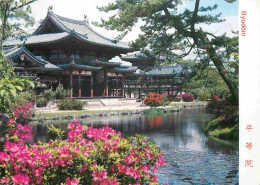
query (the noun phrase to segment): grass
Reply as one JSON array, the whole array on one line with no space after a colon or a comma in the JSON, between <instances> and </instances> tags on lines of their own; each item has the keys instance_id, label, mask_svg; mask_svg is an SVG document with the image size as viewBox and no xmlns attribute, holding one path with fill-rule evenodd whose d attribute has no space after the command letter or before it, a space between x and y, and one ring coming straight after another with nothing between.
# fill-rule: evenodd
<instances>
[{"instance_id":1,"label":"grass","mask_svg":"<svg viewBox=\"0 0 260 185\"><path fill-rule=\"evenodd\" d=\"M239 134L239 132L238 119L234 121L234 122L232 125L228 126L224 125L223 121L225 121L222 118L218 117L219 118L215 118L205 123L205 124L202 129L207 135L218 138L223 139L238 140Z\"/></svg>"}]
</instances>

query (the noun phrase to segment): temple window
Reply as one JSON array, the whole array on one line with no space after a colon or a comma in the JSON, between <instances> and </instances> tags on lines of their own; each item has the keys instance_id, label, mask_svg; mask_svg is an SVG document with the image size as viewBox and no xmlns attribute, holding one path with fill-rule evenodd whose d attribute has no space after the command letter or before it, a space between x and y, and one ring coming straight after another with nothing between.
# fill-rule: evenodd
<instances>
[{"instance_id":1,"label":"temple window","mask_svg":"<svg viewBox=\"0 0 260 185\"><path fill-rule=\"evenodd\" d=\"M50 55L50 59L62 58L66 58L66 56L65 52L61 49L53 49L52 51L51 49Z\"/></svg>"},{"instance_id":2,"label":"temple window","mask_svg":"<svg viewBox=\"0 0 260 185\"><path fill-rule=\"evenodd\" d=\"M73 52L71 55L71 59L72 58L80 59L80 55L79 51L75 51L77 52Z\"/></svg>"}]
</instances>

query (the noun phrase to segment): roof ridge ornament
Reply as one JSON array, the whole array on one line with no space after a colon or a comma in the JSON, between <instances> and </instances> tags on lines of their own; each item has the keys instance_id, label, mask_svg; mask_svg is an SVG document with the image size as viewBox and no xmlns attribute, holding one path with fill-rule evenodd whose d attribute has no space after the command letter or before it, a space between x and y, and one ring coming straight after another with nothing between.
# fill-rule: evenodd
<instances>
[{"instance_id":1,"label":"roof ridge ornament","mask_svg":"<svg viewBox=\"0 0 260 185\"><path fill-rule=\"evenodd\" d=\"M85 20L87 24L89 24L89 20L87 14L84 14L84 22Z\"/></svg>"},{"instance_id":2,"label":"roof ridge ornament","mask_svg":"<svg viewBox=\"0 0 260 185\"><path fill-rule=\"evenodd\" d=\"M48 7L48 12L52 12L53 8L52 4L51 6Z\"/></svg>"}]
</instances>

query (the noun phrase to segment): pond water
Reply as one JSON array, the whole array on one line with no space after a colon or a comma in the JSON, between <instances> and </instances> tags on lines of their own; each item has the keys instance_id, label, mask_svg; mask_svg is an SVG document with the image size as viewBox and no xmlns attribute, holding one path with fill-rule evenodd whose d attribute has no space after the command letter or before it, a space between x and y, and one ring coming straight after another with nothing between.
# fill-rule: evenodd
<instances>
[{"instance_id":1,"label":"pond water","mask_svg":"<svg viewBox=\"0 0 260 185\"><path fill-rule=\"evenodd\" d=\"M205 113L203 108L189 108L179 112L162 114L158 115L140 115L105 117L80 120L82 124L98 128L108 125L114 129L121 132L123 137L135 135L136 133L149 136L150 140L162 148L164 154L164 158L166 162L166 166L160 168L157 173L159 181L163 183L167 182L171 185L202 184L238 184L238 178L236 174L238 173L238 142L229 142L206 137L201 130L202 124L211 117ZM65 124L70 122L66 120L67 121L51 121L43 123L34 124L34 137L31 141L31 143L39 141L45 142L55 137L48 133L47 123L52 123L65 130L67 125Z\"/></svg>"}]
</instances>

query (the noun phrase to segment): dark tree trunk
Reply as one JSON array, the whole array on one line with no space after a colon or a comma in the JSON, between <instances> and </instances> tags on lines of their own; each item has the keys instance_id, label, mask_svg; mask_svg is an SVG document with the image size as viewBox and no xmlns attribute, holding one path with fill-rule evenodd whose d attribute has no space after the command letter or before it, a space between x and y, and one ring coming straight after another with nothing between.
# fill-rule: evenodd
<instances>
[{"instance_id":1,"label":"dark tree trunk","mask_svg":"<svg viewBox=\"0 0 260 185\"><path fill-rule=\"evenodd\" d=\"M208 55L214 64L218 72L222 78L225 82L228 87L229 90L232 96L232 99L238 103L239 99L239 91L237 86L233 81L228 73L224 71L226 70L223 64L223 63L217 54L215 50L212 45L207 45L206 47L206 51ZM204 42L207 43L209 43L209 40L207 36L204 37Z\"/></svg>"}]
</instances>

